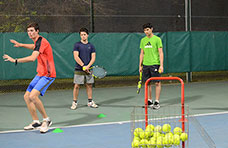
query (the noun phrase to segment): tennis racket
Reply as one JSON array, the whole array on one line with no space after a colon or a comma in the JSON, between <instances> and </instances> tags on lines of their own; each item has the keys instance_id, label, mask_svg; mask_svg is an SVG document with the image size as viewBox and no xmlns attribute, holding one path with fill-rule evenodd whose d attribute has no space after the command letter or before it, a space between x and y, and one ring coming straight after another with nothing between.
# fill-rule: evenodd
<instances>
[{"instance_id":1,"label":"tennis racket","mask_svg":"<svg viewBox=\"0 0 228 148\"><path fill-rule=\"evenodd\" d=\"M142 83L142 72L140 72L139 79L137 87L137 94L141 93L140 92L141 87Z\"/></svg>"},{"instance_id":2,"label":"tennis racket","mask_svg":"<svg viewBox=\"0 0 228 148\"><path fill-rule=\"evenodd\" d=\"M89 67L90 73L90 75L91 73L93 77L98 78L104 78L106 76L107 72L104 68L98 66L94 66L90 68Z\"/></svg>"}]
</instances>

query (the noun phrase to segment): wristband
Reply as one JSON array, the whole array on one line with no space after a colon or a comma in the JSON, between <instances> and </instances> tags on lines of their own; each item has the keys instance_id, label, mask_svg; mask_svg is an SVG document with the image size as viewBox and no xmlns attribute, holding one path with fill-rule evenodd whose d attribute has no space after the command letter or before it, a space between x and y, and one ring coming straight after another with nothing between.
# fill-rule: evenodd
<instances>
[{"instance_id":1,"label":"wristband","mask_svg":"<svg viewBox=\"0 0 228 148\"><path fill-rule=\"evenodd\" d=\"M17 64L17 59L15 59L15 67Z\"/></svg>"}]
</instances>

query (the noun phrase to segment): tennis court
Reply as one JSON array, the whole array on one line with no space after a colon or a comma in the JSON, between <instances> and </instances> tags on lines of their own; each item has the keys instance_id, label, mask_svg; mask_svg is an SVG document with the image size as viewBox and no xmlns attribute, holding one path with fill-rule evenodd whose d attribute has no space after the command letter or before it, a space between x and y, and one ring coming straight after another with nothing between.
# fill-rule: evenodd
<instances>
[{"instance_id":1,"label":"tennis court","mask_svg":"<svg viewBox=\"0 0 228 148\"><path fill-rule=\"evenodd\" d=\"M32 148L47 147L75 147L98 148L131 147L131 113L134 106L143 105L144 101L144 96L143 91L138 95L135 87L115 87L111 88L94 88L94 97L96 101L100 106L98 109L89 108L85 105L87 101L86 96L85 89L82 88L79 99L79 108L75 110L69 110L72 99L72 90L50 91L48 92L45 97L42 97L47 111L53 122L52 128L47 134L40 134L39 131L23 131L24 124L25 125L31 122L30 117L23 99L23 92L1 94L0 101L1 101L0 112L2 120L0 122L0 139L1 147L5 147L9 148L14 147ZM220 82L190 83L185 84L185 104L189 106L189 110L190 115L195 115L199 122L214 142L217 148L223 148L228 147L224 134L228 131L226 124L228 119L228 114L227 110L228 102L226 101L228 94L227 90L228 86L227 81L222 81ZM161 102L161 106L180 104L180 88L179 84L167 84L162 87ZM208 146L202 138L198 130L190 120L189 125L189 147L192 148L198 147L203 148L207 148ZM51 132L56 128L60 128L64 131L61 133L55 133ZM96 117L102 113L107 116L103 118Z\"/></svg>"},{"instance_id":2,"label":"tennis court","mask_svg":"<svg viewBox=\"0 0 228 148\"><path fill-rule=\"evenodd\" d=\"M222 0L218 1L212 0L201 1L197 0L126 0L122 1L114 0L89 0L55 1L51 0L39 1L32 0L28 1L20 0L1 0L0 5L0 58L4 57L0 62L0 148L128 148L132 147L133 132L135 123L141 124L143 129L147 123L145 106L144 86L142 86L140 94L136 94L142 84L140 76L137 87L138 76L142 75L142 65L156 66L152 71L160 73L165 77L181 77L185 82L185 107L189 109L187 120L183 120L187 128L189 138L186 142L186 148L228 148L228 143L226 139L228 116L228 44L227 39L228 31L228 0ZM38 130L24 131L24 126L30 124L32 120L25 101L31 102L33 94L24 98L24 93L30 81L36 74L36 62L22 63L35 60L35 56L25 59L21 58L32 54L32 50L27 50L22 47L39 50L40 47L47 47L51 51L49 56L42 56L45 60L37 61L38 65L47 63L48 76L56 77L55 81L48 89L44 97L40 97L45 109L53 124L47 133L41 134ZM181 105L181 84L168 81L162 87L160 99L161 108L156 111L149 108L150 115L157 115L167 108L176 110L175 106ZM91 92L91 87L87 90L83 87L79 90L78 105L76 110L70 110L73 98L73 82L74 76L77 72L77 67L99 78L107 77L96 82ZM81 28L85 37L84 44L91 44L88 48L91 54L78 61L79 51L77 42L83 42ZM99 77L94 74L95 68L88 68L95 66L105 68L103 76ZM143 118L137 121L133 118L139 112L134 112L135 108L139 109ZM48 44L39 43L37 33L47 40ZM40 27L30 27L30 32L26 26L32 22L38 23ZM144 52L148 49L153 55L144 60ZM90 108L86 105L89 98L90 105L94 107L93 99L100 108ZM84 59L91 57L92 64L88 66ZM170 121L177 118L183 109L178 114L170 117ZM51 121L42 112L45 123ZM154 35L158 37L157 41L149 41ZM31 31L35 31L35 36L31 36ZM152 92L154 101L155 86ZM157 121L149 118L150 123ZM148 41L142 41L147 35ZM43 62L50 58L52 62ZM78 92L76 84L74 94ZM38 113L39 119L42 120L42 116ZM52 68L52 76L48 74ZM92 99L86 94L92 94ZM35 48L30 44L35 43ZM43 71L42 67L37 71ZM39 110L43 110L39 104ZM175 147L184 147L180 145Z\"/></svg>"}]
</instances>

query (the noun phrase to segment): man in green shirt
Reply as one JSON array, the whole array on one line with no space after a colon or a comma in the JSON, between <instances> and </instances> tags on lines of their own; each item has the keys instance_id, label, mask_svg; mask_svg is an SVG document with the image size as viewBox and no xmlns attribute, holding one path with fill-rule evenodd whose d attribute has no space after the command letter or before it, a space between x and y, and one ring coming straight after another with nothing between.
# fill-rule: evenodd
<instances>
[{"instance_id":1,"label":"man in green shirt","mask_svg":"<svg viewBox=\"0 0 228 148\"><path fill-rule=\"evenodd\" d=\"M145 37L141 39L140 46L141 51L140 55L139 68L139 72L142 72L144 82L151 77L160 77L160 73L163 73L163 56L163 48L161 39L157 36L153 34L153 28L151 24L149 23L143 25L144 32L146 36ZM155 80L155 89L155 100L153 103L152 96L152 87L150 84L148 87L149 91L148 92L148 104L151 108L155 109L159 109L160 108L159 101L161 89L161 82L157 80Z\"/></svg>"}]
</instances>

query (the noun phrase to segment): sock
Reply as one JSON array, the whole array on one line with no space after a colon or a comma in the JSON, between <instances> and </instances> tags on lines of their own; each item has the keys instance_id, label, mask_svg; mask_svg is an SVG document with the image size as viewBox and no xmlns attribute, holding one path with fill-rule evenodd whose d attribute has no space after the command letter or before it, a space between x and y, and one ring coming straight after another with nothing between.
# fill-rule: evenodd
<instances>
[{"instance_id":1,"label":"sock","mask_svg":"<svg viewBox=\"0 0 228 148\"><path fill-rule=\"evenodd\" d=\"M92 102L92 99L88 99L88 102Z\"/></svg>"},{"instance_id":2,"label":"sock","mask_svg":"<svg viewBox=\"0 0 228 148\"><path fill-rule=\"evenodd\" d=\"M77 103L77 100L73 100L73 102Z\"/></svg>"},{"instance_id":3,"label":"sock","mask_svg":"<svg viewBox=\"0 0 228 148\"><path fill-rule=\"evenodd\" d=\"M34 123L36 123L40 124L40 121L38 120L33 120Z\"/></svg>"},{"instance_id":4,"label":"sock","mask_svg":"<svg viewBox=\"0 0 228 148\"><path fill-rule=\"evenodd\" d=\"M148 101L152 103L154 101L152 99L148 99Z\"/></svg>"},{"instance_id":5,"label":"sock","mask_svg":"<svg viewBox=\"0 0 228 148\"><path fill-rule=\"evenodd\" d=\"M155 100L155 102L159 103L159 100Z\"/></svg>"},{"instance_id":6,"label":"sock","mask_svg":"<svg viewBox=\"0 0 228 148\"><path fill-rule=\"evenodd\" d=\"M43 118L43 121L50 121L50 118L48 116L47 118Z\"/></svg>"}]
</instances>

